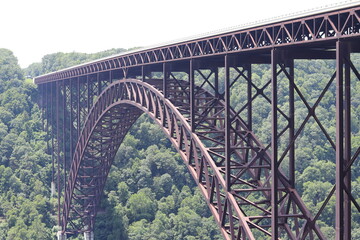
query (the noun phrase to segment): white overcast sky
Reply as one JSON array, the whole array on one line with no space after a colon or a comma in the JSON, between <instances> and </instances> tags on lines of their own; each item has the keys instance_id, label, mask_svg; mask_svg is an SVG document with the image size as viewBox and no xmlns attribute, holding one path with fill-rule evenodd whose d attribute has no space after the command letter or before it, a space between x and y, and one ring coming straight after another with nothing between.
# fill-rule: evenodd
<instances>
[{"instance_id":1,"label":"white overcast sky","mask_svg":"<svg viewBox=\"0 0 360 240\"><path fill-rule=\"evenodd\" d=\"M199 34L256 21L337 3L357 1L333 0L177 0L63 0L0 0L0 48L7 48L13 51L23 68L34 62L40 62L44 55L57 52L82 52L91 53L113 48L128 48L142 46L146 46Z\"/></svg>"}]
</instances>

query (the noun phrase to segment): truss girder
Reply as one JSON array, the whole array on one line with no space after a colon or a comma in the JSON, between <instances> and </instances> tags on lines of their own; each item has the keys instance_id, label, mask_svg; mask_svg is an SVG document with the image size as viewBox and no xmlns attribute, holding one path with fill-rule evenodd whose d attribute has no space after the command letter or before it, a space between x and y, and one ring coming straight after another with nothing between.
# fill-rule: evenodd
<instances>
[{"instance_id":1,"label":"truss girder","mask_svg":"<svg viewBox=\"0 0 360 240\"><path fill-rule=\"evenodd\" d=\"M192 40L134 52L82 65L77 67L38 77L35 79L37 84L61 79L65 79L99 73L108 71L164 62L168 61L183 60L193 58L221 55L232 53L243 52L287 46L321 42L325 43L331 41L335 41L339 39L352 38L360 36L360 6L334 11L326 13L303 17L296 19L260 26L250 28Z\"/></svg>"}]
</instances>

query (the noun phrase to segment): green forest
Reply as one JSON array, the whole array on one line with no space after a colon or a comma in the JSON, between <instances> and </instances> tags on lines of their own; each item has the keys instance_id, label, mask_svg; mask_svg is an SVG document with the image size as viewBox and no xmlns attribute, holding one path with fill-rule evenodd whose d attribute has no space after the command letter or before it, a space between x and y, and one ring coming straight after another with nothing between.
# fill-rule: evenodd
<instances>
[{"instance_id":1,"label":"green forest","mask_svg":"<svg viewBox=\"0 0 360 240\"><path fill-rule=\"evenodd\" d=\"M181 159L163 133L146 115L142 115L131 129L119 149L107 181L101 207L96 220L95 239L108 240L116 239L123 240L161 239L168 240L208 240L223 239L206 204ZM47 239L55 239L57 228L56 215L57 199L51 196L51 158L46 148L48 139L42 125L41 112L37 104L39 97L37 86L32 83L32 77L125 51L127 49L113 49L93 54L75 53L56 53L43 56L41 63L34 63L25 69L21 69L14 54L9 50L0 48L0 240ZM315 120L311 118L299 137L296 147L296 170L297 188L305 203L312 212L316 212L324 201L324 197L331 189L335 182L335 156L334 151ZM295 80L310 105L314 104L334 72L334 61L326 60L297 60L295 64ZM271 106L262 97L254 102L257 106L253 116L255 133L265 143L270 140ZM335 140L335 100L333 83L316 110L316 114L331 137ZM352 147L354 152L360 145L360 81L352 81ZM334 207L335 199L333 196L321 217L320 226L325 235L330 239L334 239ZM253 65L252 80L261 87L272 77L269 65ZM360 203L360 165L357 159L352 169L352 194ZM246 91L243 84L237 84L232 88L231 103L235 110L244 101L242 92ZM295 100L296 114L296 128L300 126L308 111L298 95ZM353 212L353 239L360 239L360 214L354 207ZM360 70L360 56L356 55L351 57L356 67ZM288 109L286 97L280 101L281 108ZM265 94L270 95L270 89L266 89ZM81 235L70 239L82 239Z\"/></svg>"}]
</instances>

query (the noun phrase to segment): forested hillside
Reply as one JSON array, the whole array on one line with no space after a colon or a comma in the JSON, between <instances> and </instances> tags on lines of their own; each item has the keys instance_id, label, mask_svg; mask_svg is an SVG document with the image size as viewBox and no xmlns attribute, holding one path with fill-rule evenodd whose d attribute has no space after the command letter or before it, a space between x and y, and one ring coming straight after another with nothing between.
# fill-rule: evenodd
<instances>
[{"instance_id":1,"label":"forested hillside","mask_svg":"<svg viewBox=\"0 0 360 240\"><path fill-rule=\"evenodd\" d=\"M51 181L51 158L46 153L46 149L45 134L42 130L42 123L39 109L36 103L38 97L38 93L36 87L31 81L24 80L23 73L11 51L4 49L0 49L0 239L51 239L51 232L55 223L52 216L54 213L54 201L50 197L49 181Z\"/></svg>"},{"instance_id":2,"label":"forested hillside","mask_svg":"<svg viewBox=\"0 0 360 240\"><path fill-rule=\"evenodd\" d=\"M136 124L121 147L123 153L117 157L115 165L107 183L106 196L103 201L103 209L99 214L97 221L96 239L221 239L216 226L199 192L194 188L194 184L177 154L170 148L170 144L161 131L144 116ZM35 76L60 69L108 55L115 54L125 50L115 49L95 54L69 53L70 54L58 53L44 56L42 62L33 64L23 70L17 65L17 60L11 51L4 49L0 49L0 194L0 240L47 239L55 239L56 229L56 208L57 200L50 197L51 169L51 158L46 152L46 136L42 129L42 122L39 109L36 103L38 96L37 87L32 83L32 79L25 79L24 76Z\"/></svg>"},{"instance_id":3,"label":"forested hillside","mask_svg":"<svg viewBox=\"0 0 360 240\"><path fill-rule=\"evenodd\" d=\"M162 132L147 116L143 115L132 128L120 147L109 176L102 202L102 206L97 218L95 233L95 239L150 240L160 239L193 240L222 239L206 205L180 158ZM36 86L26 76L32 77L124 51L124 49L114 49L95 54L69 53L57 53L44 56L41 63L34 63L24 70L18 66L16 57L8 50L0 48L0 240L41 239L54 239L56 231L56 198L50 198L51 166L51 157L46 153L47 140L46 135L42 130L42 122L39 109L37 105L38 93ZM324 200L325 193L329 192L335 182L335 158L334 151L314 118L310 118L296 144L296 167L297 189L310 210L314 212L319 209ZM296 61L295 81L310 105L314 104L334 72L334 61ZM269 142L271 136L269 127L271 122L270 104L261 96L254 101L254 131L264 143ZM335 83L333 83L316 110L317 116L333 140L335 140L335 98L334 93ZM352 122L353 151L360 146L360 81L352 81ZM335 198L333 197L321 217L320 227L329 239L334 239L334 206ZM254 65L252 72L253 83L260 87L265 85L271 76L270 67L265 65ZM236 110L244 100L245 83L240 83L233 86L231 104ZM358 160L353 167L352 176L353 196L360 201L360 168ZM308 111L302 100L296 94L296 128L300 127ZM360 239L360 214L353 208L353 239ZM286 94L285 90L279 96L282 110L288 109ZM360 70L360 56L353 56L354 63ZM287 89L284 81L280 81L280 89ZM270 96L270 87L264 90L265 95ZM83 239L79 236L71 239Z\"/></svg>"}]
</instances>

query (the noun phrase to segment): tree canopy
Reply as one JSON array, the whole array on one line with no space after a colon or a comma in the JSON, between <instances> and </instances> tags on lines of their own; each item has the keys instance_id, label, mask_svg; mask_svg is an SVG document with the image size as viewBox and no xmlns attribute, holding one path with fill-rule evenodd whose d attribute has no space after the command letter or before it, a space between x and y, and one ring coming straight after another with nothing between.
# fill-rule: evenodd
<instances>
[{"instance_id":1,"label":"tree canopy","mask_svg":"<svg viewBox=\"0 0 360 240\"><path fill-rule=\"evenodd\" d=\"M121 145L116 156L106 184L95 227L95 238L131 240L141 239L190 240L218 240L222 238L205 202L180 157L160 129L144 114L133 126ZM41 112L37 104L39 96L37 87L24 75L32 77L124 51L124 49L113 49L94 54L72 53L57 53L46 55L40 63L35 63L22 70L19 66L16 58L10 50L0 48L0 240L41 239L55 239L57 206L56 194L51 196L52 161L46 146L51 143L42 128ZM321 128L312 116L296 141L296 187L310 211L315 212L320 209L325 200L323 196L330 191L334 184L335 164L335 153L322 129L326 129L333 140L335 139L335 101L334 90L336 86L333 82L316 109L316 114L323 124ZM315 103L334 71L334 61L324 60L300 60L295 62L295 82L311 107ZM264 97L254 99L253 127L255 133L264 144L270 141L270 133L271 107ZM352 100L352 153L360 147L360 81L351 82ZM332 197L320 217L320 228L330 240L334 235L334 212L335 198ZM252 65L252 82L258 86L264 86L271 77L270 67L266 65ZM231 95L231 104L234 109L240 109L246 98L246 82L233 84ZM295 95L295 128L299 129L309 110L302 98ZM352 171L352 195L360 202L360 164L354 164ZM360 213L354 208L352 226L354 239L360 238ZM286 83L280 79L279 108L287 110ZM360 67L360 55L353 55L352 60L358 70ZM264 93L268 97L271 91L265 88ZM221 79L224 73L223 68L218 75ZM70 239L83 239L80 235ZM257 236L260 240L266 238Z\"/></svg>"}]
</instances>

